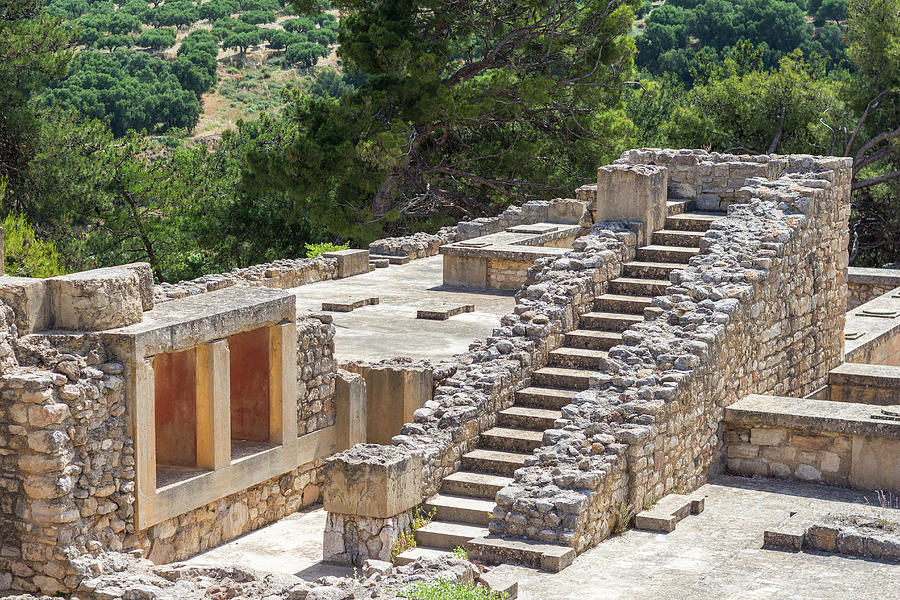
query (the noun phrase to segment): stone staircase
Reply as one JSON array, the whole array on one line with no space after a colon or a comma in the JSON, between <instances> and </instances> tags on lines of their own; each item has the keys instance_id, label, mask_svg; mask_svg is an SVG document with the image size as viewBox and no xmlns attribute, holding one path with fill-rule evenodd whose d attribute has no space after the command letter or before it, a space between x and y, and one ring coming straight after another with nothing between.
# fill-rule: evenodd
<instances>
[{"instance_id":1,"label":"stone staircase","mask_svg":"<svg viewBox=\"0 0 900 600\"><path fill-rule=\"evenodd\" d=\"M621 278L610 281L608 291L595 300L595 311L581 315L580 328L566 334L563 346L551 352L547 366L535 371L532 376L532 385L517 392L515 404L499 413L496 427L482 433L478 448L462 456L462 470L445 478L439 493L425 503L425 511L433 514L432 522L414 532L418 547L400 554L396 563L405 564L420 557L435 556L466 545L472 539L487 536L496 492L512 481L512 475L541 443L544 430L550 428L561 415L561 409L578 393L588 388L608 350L622 341L622 332L633 324L643 321L645 309L650 308L652 297L664 294L670 283L668 276L671 271L687 264L690 258L699 253L699 240L712 222L725 213L688 212L689 202L669 201L665 229L653 232L653 244L636 250L636 260L625 264ZM522 556L522 552L546 552L547 545L536 545L533 551L526 548L518 553L524 563L542 565L540 557Z\"/></svg>"}]
</instances>

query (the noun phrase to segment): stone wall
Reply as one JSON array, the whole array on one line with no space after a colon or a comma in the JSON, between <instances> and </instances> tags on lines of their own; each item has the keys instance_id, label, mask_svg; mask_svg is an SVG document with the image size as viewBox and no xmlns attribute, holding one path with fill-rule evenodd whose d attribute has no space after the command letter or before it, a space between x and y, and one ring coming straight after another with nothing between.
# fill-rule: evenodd
<instances>
[{"instance_id":1,"label":"stone wall","mask_svg":"<svg viewBox=\"0 0 900 600\"><path fill-rule=\"evenodd\" d=\"M498 507L489 526L492 533L566 544L580 551L606 538L619 519L670 492L694 489L723 467L722 417L725 407L752 392L804 395L824 385L829 370L841 362L846 295L843 277L846 266L850 181L849 160L799 157L772 157L779 170L794 173L777 180L743 180L726 218L715 222L702 241L701 252L684 270L673 271L668 295L653 299L659 316L626 330L623 344L611 350L598 384L563 409L563 418L544 434L543 444L516 474L514 483L497 494ZM703 182L702 190L719 189L731 202L732 176L743 171L744 157L718 157L701 152L633 151L623 156L632 163L639 159L675 167L676 180ZM705 175L693 174L685 167L702 165ZM683 197L691 195L686 187L675 187ZM723 160L727 166L717 169L711 160ZM758 169L768 169L757 156Z\"/></svg>"},{"instance_id":2,"label":"stone wall","mask_svg":"<svg viewBox=\"0 0 900 600\"><path fill-rule=\"evenodd\" d=\"M320 256L312 259L285 259L244 268L238 268L226 273L205 275L190 281L182 281L174 284L162 282L154 287L154 302L160 303L175 299L209 292L237 285L286 289L332 279L337 275L337 259Z\"/></svg>"},{"instance_id":3,"label":"stone wall","mask_svg":"<svg viewBox=\"0 0 900 600\"><path fill-rule=\"evenodd\" d=\"M299 509L321 501L324 462L319 458L228 496L139 531L135 523L135 451L126 399L124 368L103 345L101 333L73 333L33 334L17 338L10 308L0 304L0 354L7 345L0 377L0 560L0 588L49 593L74 589L80 577L70 560L82 552L98 550L140 550L156 562L179 560L283 517ZM334 327L327 318L298 319L298 436L317 431L335 424L334 394L336 366L333 356Z\"/></svg>"},{"instance_id":4,"label":"stone wall","mask_svg":"<svg viewBox=\"0 0 900 600\"><path fill-rule=\"evenodd\" d=\"M900 270L850 267L848 271L847 281L848 287L848 300L847 311L851 310L893 290L900 287Z\"/></svg>"},{"instance_id":5,"label":"stone wall","mask_svg":"<svg viewBox=\"0 0 900 600\"><path fill-rule=\"evenodd\" d=\"M852 436L847 434L769 427L755 427L728 423L725 430L725 441L727 445L726 462L727 469L730 473L747 476L756 475L822 483L839 486L849 486L850 478Z\"/></svg>"},{"instance_id":6,"label":"stone wall","mask_svg":"<svg viewBox=\"0 0 900 600\"><path fill-rule=\"evenodd\" d=\"M407 236L379 240L369 245L370 254L377 255L403 256L414 259L437 255L440 245L471 239L503 231L510 227L541 222L554 222L576 224L590 227L592 223L590 212L586 210L587 204L581 200L565 199L557 199L550 201L541 201L529 202L522 205L509 207L496 217L486 217L462 222L452 227L443 227L436 234L418 233Z\"/></svg>"},{"instance_id":7,"label":"stone wall","mask_svg":"<svg viewBox=\"0 0 900 600\"><path fill-rule=\"evenodd\" d=\"M526 279L528 270L531 266L532 262L491 258L487 260L487 288L493 289L517 290Z\"/></svg>"},{"instance_id":8,"label":"stone wall","mask_svg":"<svg viewBox=\"0 0 900 600\"><path fill-rule=\"evenodd\" d=\"M297 345L298 413L298 437L335 424L335 381L337 366L334 356L334 343L335 329L330 315L322 314L307 318L297 318Z\"/></svg>"}]
</instances>

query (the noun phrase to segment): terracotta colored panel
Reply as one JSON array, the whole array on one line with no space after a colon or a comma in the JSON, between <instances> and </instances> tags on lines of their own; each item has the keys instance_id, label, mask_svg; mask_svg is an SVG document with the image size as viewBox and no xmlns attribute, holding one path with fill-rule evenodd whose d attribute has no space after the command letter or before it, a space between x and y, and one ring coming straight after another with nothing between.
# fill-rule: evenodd
<instances>
[{"instance_id":1,"label":"terracotta colored panel","mask_svg":"<svg viewBox=\"0 0 900 600\"><path fill-rule=\"evenodd\" d=\"M157 465L196 466L196 388L195 355L194 349L181 352L160 354L153 358L155 415Z\"/></svg>"},{"instance_id":2,"label":"terracotta colored panel","mask_svg":"<svg viewBox=\"0 0 900 600\"><path fill-rule=\"evenodd\" d=\"M269 335L266 327L228 337L230 356L231 439L265 442L269 442L269 406L270 400L269 383Z\"/></svg>"}]
</instances>

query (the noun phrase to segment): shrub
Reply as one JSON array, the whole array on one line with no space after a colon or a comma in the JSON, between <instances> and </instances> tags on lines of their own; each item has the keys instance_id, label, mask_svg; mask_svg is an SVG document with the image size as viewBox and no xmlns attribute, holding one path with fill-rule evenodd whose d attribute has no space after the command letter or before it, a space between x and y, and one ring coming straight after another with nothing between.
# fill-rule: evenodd
<instances>
[{"instance_id":1,"label":"shrub","mask_svg":"<svg viewBox=\"0 0 900 600\"><path fill-rule=\"evenodd\" d=\"M420 581L409 585L400 593L404 597L413 600L505 600L509 596L503 592L491 591L479 585L471 583L462 583L450 581L443 579L432 581Z\"/></svg>"},{"instance_id":2,"label":"shrub","mask_svg":"<svg viewBox=\"0 0 900 600\"><path fill-rule=\"evenodd\" d=\"M16 276L44 278L64 274L61 257L53 240L41 240L36 236L33 228L28 222L23 215L11 213L3 219L5 263L5 274Z\"/></svg>"},{"instance_id":3,"label":"shrub","mask_svg":"<svg viewBox=\"0 0 900 600\"><path fill-rule=\"evenodd\" d=\"M306 258L314 258L328 252L343 250L349 249L349 242L341 245L335 245L329 241L324 243L320 243L306 244L305 246L307 251Z\"/></svg>"}]
</instances>

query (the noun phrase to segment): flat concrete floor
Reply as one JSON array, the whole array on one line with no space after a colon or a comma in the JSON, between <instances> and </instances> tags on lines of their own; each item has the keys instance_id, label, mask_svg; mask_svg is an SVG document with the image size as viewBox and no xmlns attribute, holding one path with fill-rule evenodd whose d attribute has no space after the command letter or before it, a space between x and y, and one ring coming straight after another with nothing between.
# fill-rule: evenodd
<instances>
[{"instance_id":1,"label":"flat concrete floor","mask_svg":"<svg viewBox=\"0 0 900 600\"><path fill-rule=\"evenodd\" d=\"M295 513L281 520L195 556L185 562L189 564L237 564L251 569L295 575L310 581L325 576L352 576L352 569L322 562L323 535L327 513L319 506Z\"/></svg>"},{"instance_id":2,"label":"flat concrete floor","mask_svg":"<svg viewBox=\"0 0 900 600\"><path fill-rule=\"evenodd\" d=\"M852 512L854 503L864 503L866 494L843 489L789 482L731 477L721 477L696 491L706 497L705 511L680 522L673 533L661 534L632 530L606 541L577 557L573 565L557 575L509 565L499 567L497 573L519 581L519 599L576 599L580 600L633 599L697 600L800 599L868 599L897 597L900 592L900 566L830 554L794 553L762 549L763 533L767 526L778 524L797 509ZM874 494L868 494L870 503L875 501Z\"/></svg>"},{"instance_id":3,"label":"flat concrete floor","mask_svg":"<svg viewBox=\"0 0 900 600\"><path fill-rule=\"evenodd\" d=\"M496 290L484 291L445 287L442 283L443 271L441 255L374 270L365 274L302 286L288 290L297 296L298 315L321 311L321 304L347 298L380 297L379 305L362 307L348 313L330 312L336 325L335 356L340 363L356 360L370 361L400 357L439 361L467 351L470 343L476 339L487 337L498 326L502 315L512 312L515 305L513 293ZM474 304L474 312L457 315L444 321L416 319L416 310L434 303Z\"/></svg>"},{"instance_id":4,"label":"flat concrete floor","mask_svg":"<svg viewBox=\"0 0 900 600\"><path fill-rule=\"evenodd\" d=\"M669 600L825 599L892 598L900 596L900 566L829 554L793 553L761 549L765 527L779 523L797 509L852 512L856 503L875 502L874 495L809 484L723 476L694 492L706 496L705 512L685 518L670 535L631 530L610 539L579 556L573 565L558 575L512 565L499 566L494 572L519 581L519 598L526 600L664 599ZM349 569L320 563L325 512L320 508L297 514L193 558L189 562L222 564L230 561L258 569L298 575L309 580L326 575L348 575Z\"/></svg>"}]
</instances>

